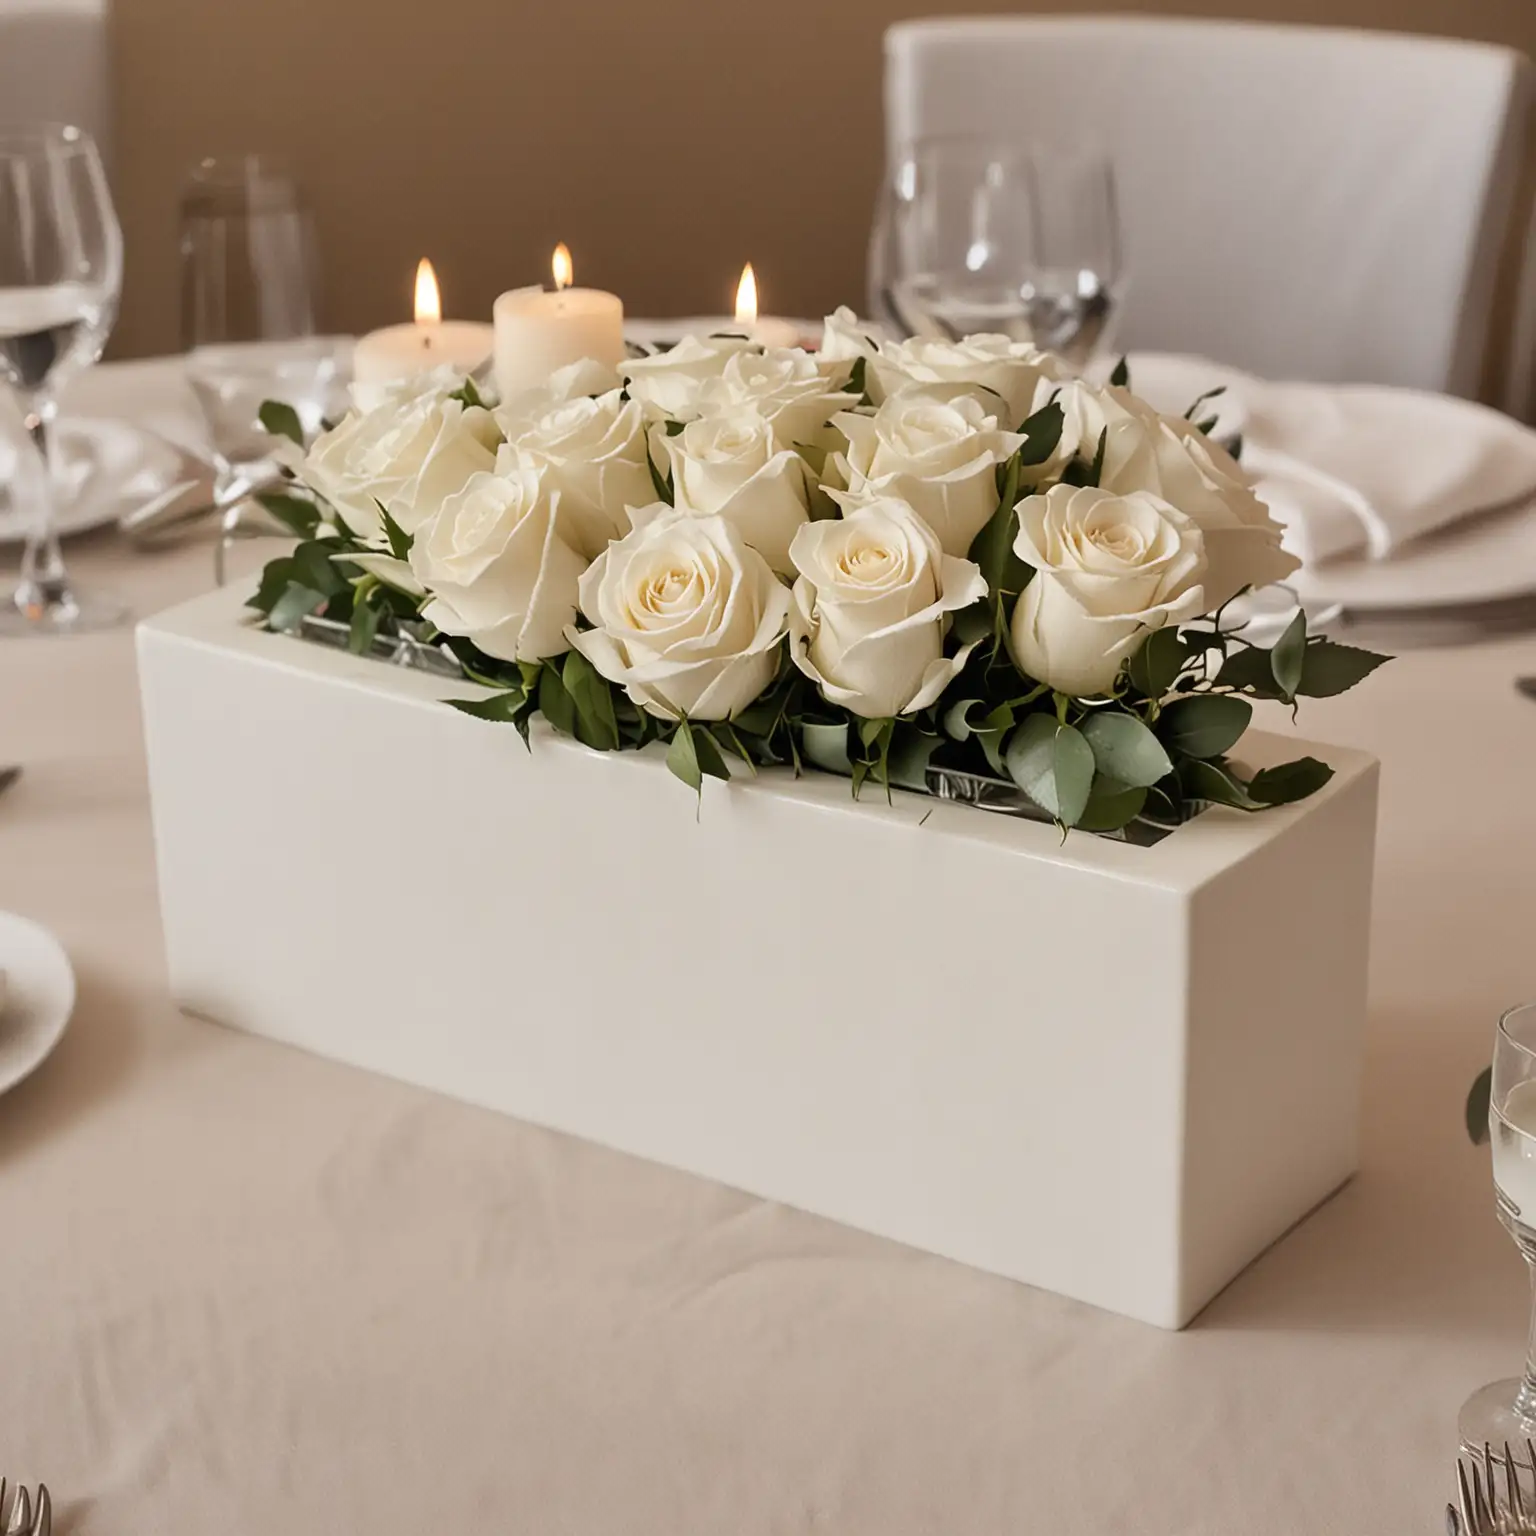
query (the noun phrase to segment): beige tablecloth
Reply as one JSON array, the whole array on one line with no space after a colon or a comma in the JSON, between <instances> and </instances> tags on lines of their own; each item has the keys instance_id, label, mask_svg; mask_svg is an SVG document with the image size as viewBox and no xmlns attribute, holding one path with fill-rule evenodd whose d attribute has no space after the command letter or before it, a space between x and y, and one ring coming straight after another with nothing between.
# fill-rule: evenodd
<instances>
[{"instance_id":1,"label":"beige tablecloth","mask_svg":"<svg viewBox=\"0 0 1536 1536\"><path fill-rule=\"evenodd\" d=\"M76 640L0 642L0 762L24 761L26 778L0 802L0 905L49 924L68 945L82 984L77 1016L53 1059L0 1105L0 1471L50 1483L79 1536L239 1536L285 1532L709 1533L991 1533L1406 1536L1440 1529L1459 1403L1473 1386L1517 1369L1525 1331L1524 1269L1494 1218L1486 1155L1466 1143L1460 1105L1504 1004L1536 994L1536 713L1510 686L1536 667L1536 638L1405 655L1352 696L1306 705L1305 730L1377 751L1385 762L1362 1174L1230 1287L1185 1335L1169 1335L565 1138L178 1015L165 991L131 636L120 633ZM207 546L139 556L106 537L72 547L78 575L125 590L146 613L210 584ZM101 370L86 405L147 400L153 372Z\"/></svg>"}]
</instances>

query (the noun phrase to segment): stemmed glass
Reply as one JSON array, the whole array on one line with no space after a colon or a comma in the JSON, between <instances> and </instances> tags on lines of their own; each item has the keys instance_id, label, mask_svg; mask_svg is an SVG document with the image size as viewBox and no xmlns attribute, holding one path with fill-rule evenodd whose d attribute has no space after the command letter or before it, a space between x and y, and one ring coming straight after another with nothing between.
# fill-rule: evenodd
<instances>
[{"instance_id":1,"label":"stemmed glass","mask_svg":"<svg viewBox=\"0 0 1536 1536\"><path fill-rule=\"evenodd\" d=\"M70 582L52 520L56 477L51 442L58 390L70 377L99 359L116 316L122 276L122 237L99 155L88 133L71 126L45 125L0 133L0 373L14 390L31 439L41 458L37 512L25 546L20 583L0 612L0 633L65 633L112 627L127 619L127 607L112 597L80 592Z\"/></svg>"},{"instance_id":2,"label":"stemmed glass","mask_svg":"<svg viewBox=\"0 0 1536 1536\"><path fill-rule=\"evenodd\" d=\"M219 565L229 535L237 529L241 502L271 471L271 441L257 418L261 405L270 398L293 406L307 435L318 429L337 370L335 342L316 335L319 298L317 246L311 215L292 176L272 157L253 155L201 161L185 184L180 207L182 334L188 381L207 428L215 474L214 503L225 514Z\"/></svg>"},{"instance_id":3,"label":"stemmed glass","mask_svg":"<svg viewBox=\"0 0 1536 1536\"><path fill-rule=\"evenodd\" d=\"M1104 155L1082 147L1018 146L965 134L919 139L898 153L882 196L869 256L872 313L903 334L955 339L974 332L997 332L1056 351L1081 370L1108 347L1121 293L1122 265L1113 169Z\"/></svg>"},{"instance_id":4,"label":"stemmed glass","mask_svg":"<svg viewBox=\"0 0 1536 1536\"><path fill-rule=\"evenodd\" d=\"M1519 1445L1536 1434L1536 1006L1534 1002L1511 1010L1498 1023L1493 1061L1489 1117L1493 1172L1499 1217L1530 1267L1533 1302L1527 1358L1523 1376L1488 1384L1470 1397L1461 1411L1459 1426L1463 1446L1480 1454L1485 1443L1501 1451L1504 1444Z\"/></svg>"}]
</instances>

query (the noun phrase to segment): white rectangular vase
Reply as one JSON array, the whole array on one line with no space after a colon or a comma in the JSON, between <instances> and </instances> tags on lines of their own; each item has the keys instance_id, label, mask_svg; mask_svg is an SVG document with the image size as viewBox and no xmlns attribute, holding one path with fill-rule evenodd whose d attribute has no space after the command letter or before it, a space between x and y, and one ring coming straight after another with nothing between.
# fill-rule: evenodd
<instances>
[{"instance_id":1,"label":"white rectangular vase","mask_svg":"<svg viewBox=\"0 0 1536 1536\"><path fill-rule=\"evenodd\" d=\"M1378 769L1365 755L1251 733L1240 752L1255 767L1311 750L1338 771L1311 801L1254 816L1214 808L1148 849L907 794L851 796L846 779L775 772L694 795L668 773L660 752L598 754L535 725L531 753L513 728L467 718L439 701L474 688L254 628L230 590L194 601L140 626L139 651L163 914L174 997L192 1012L708 1177L997 1273L1167 1327L1181 1327L1245 1265L1352 1174L1355 1157Z\"/></svg>"}]
</instances>

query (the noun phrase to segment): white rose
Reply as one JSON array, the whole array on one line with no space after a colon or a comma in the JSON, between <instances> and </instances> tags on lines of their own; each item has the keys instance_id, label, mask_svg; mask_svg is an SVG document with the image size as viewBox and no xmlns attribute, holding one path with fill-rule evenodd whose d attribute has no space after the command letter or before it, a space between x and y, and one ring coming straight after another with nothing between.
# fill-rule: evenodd
<instances>
[{"instance_id":1,"label":"white rose","mask_svg":"<svg viewBox=\"0 0 1536 1536\"><path fill-rule=\"evenodd\" d=\"M594 629L569 632L569 639L605 678L621 686L638 706L663 719L726 720L748 706L772 683L778 668L790 599L789 590L729 522L720 517L696 517L659 505L636 510L634 530L599 556L580 581L580 608Z\"/></svg>"},{"instance_id":2,"label":"white rose","mask_svg":"<svg viewBox=\"0 0 1536 1536\"><path fill-rule=\"evenodd\" d=\"M393 395L374 411L349 413L336 427L316 438L306 453L286 456L300 480L329 504L355 537L365 542L382 543L384 532L378 504L382 503L406 533L412 533L450 495L462 488L472 475L493 469L501 432L489 412L437 394Z\"/></svg>"},{"instance_id":3,"label":"white rose","mask_svg":"<svg viewBox=\"0 0 1536 1536\"><path fill-rule=\"evenodd\" d=\"M738 353L730 359L719 378L705 383L698 396L699 414L718 414L743 405L751 406L770 423L781 446L816 445L834 414L857 404L859 397L843 391L852 367L848 360L830 359L821 362L800 348Z\"/></svg>"},{"instance_id":4,"label":"white rose","mask_svg":"<svg viewBox=\"0 0 1536 1536\"><path fill-rule=\"evenodd\" d=\"M543 385L517 393L504 400L496 407L495 414L509 437L540 419L556 406L583 396L601 396L621 387L622 380L616 368L593 359L582 359L555 371Z\"/></svg>"},{"instance_id":5,"label":"white rose","mask_svg":"<svg viewBox=\"0 0 1536 1536\"><path fill-rule=\"evenodd\" d=\"M1018 503L1020 526L1014 552L1036 572L1017 602L1010 632L1016 662L1027 675L1065 694L1081 698L1109 691L1123 663L1154 629L1199 617L1209 608L1201 582L1206 563L1201 530L1190 516L1150 493L1134 492L1123 496L1101 489L1058 485Z\"/></svg>"},{"instance_id":6,"label":"white rose","mask_svg":"<svg viewBox=\"0 0 1536 1536\"><path fill-rule=\"evenodd\" d=\"M547 487L560 492L570 541L590 559L600 553L609 541L629 531L628 507L650 504L655 495L648 458L646 426L638 403L624 400L616 389L595 398L580 394L566 399L520 397L498 413L513 441L541 464Z\"/></svg>"},{"instance_id":7,"label":"white rose","mask_svg":"<svg viewBox=\"0 0 1536 1536\"><path fill-rule=\"evenodd\" d=\"M996 466L1008 459L1025 439L1009 431L972 396L946 400L915 391L890 398L871 416L842 412L833 421L848 438L849 450L840 468L854 503L892 495L906 501L933 530L946 554L962 557L999 506ZM844 506L852 504L846 496L839 497Z\"/></svg>"},{"instance_id":8,"label":"white rose","mask_svg":"<svg viewBox=\"0 0 1536 1536\"><path fill-rule=\"evenodd\" d=\"M1154 408L1120 387L1096 388L1074 380L1061 389L1064 423L1061 447L1051 463L1066 463L1074 453L1090 461L1095 456L1101 434L1107 433L1100 487L1119 493L1148 491L1192 518L1203 533L1207 565L1203 581L1209 611L1214 611L1246 587L1260 588L1284 579L1298 568L1299 562L1281 548L1282 529L1252 490L1249 478L1232 456L1185 419L1160 415Z\"/></svg>"},{"instance_id":9,"label":"white rose","mask_svg":"<svg viewBox=\"0 0 1536 1536\"><path fill-rule=\"evenodd\" d=\"M570 646L564 634L574 619L579 580L588 563L562 536L560 493L541 483L541 468L533 458L509 443L498 454L494 473L476 473L458 493L446 499L418 530L409 556L412 574L431 595L422 615L445 633L464 636L489 655L510 661L533 661L564 653Z\"/></svg>"},{"instance_id":10,"label":"white rose","mask_svg":"<svg viewBox=\"0 0 1536 1536\"><path fill-rule=\"evenodd\" d=\"M946 659L942 651L951 613L986 596L986 582L976 564L945 554L933 532L904 501L889 496L852 509L839 519L807 523L791 545L791 557L799 573L790 618L791 653L798 668L817 683L827 699L863 717L885 719L932 705L963 666L973 645Z\"/></svg>"},{"instance_id":11,"label":"white rose","mask_svg":"<svg viewBox=\"0 0 1536 1536\"><path fill-rule=\"evenodd\" d=\"M747 544L761 554L777 573L792 573L788 550L794 535L810 516L806 464L794 450L780 447L771 425L752 407L738 407L690 422L679 434L661 439L671 466L675 507L693 516L719 515L736 528Z\"/></svg>"},{"instance_id":12,"label":"white rose","mask_svg":"<svg viewBox=\"0 0 1536 1536\"><path fill-rule=\"evenodd\" d=\"M460 388L464 375L450 365L445 364L427 371L408 375L403 378L382 383L354 382L348 386L347 392L353 408L359 412L366 413L393 403L397 405L425 395L444 395Z\"/></svg>"},{"instance_id":13,"label":"white rose","mask_svg":"<svg viewBox=\"0 0 1536 1536\"><path fill-rule=\"evenodd\" d=\"M881 345L871 360L866 382L872 399L879 405L888 397L912 386L943 388L954 394L984 390L1005 401L1006 425L1017 427L1045 400L1041 385L1050 386L1066 377L1062 363L1052 355L1001 335L981 334L954 341L920 337Z\"/></svg>"},{"instance_id":14,"label":"white rose","mask_svg":"<svg viewBox=\"0 0 1536 1536\"><path fill-rule=\"evenodd\" d=\"M720 336L706 337L688 336L666 351L635 359L626 359L620 366L630 398L639 402L648 419L687 420L699 414L698 397L705 383L720 377L733 355L754 349L754 344L744 337Z\"/></svg>"},{"instance_id":15,"label":"white rose","mask_svg":"<svg viewBox=\"0 0 1536 1536\"><path fill-rule=\"evenodd\" d=\"M824 360L853 362L860 357L870 357L875 351L879 328L875 324L861 321L852 309L844 305L824 319L822 340L817 356Z\"/></svg>"}]
</instances>

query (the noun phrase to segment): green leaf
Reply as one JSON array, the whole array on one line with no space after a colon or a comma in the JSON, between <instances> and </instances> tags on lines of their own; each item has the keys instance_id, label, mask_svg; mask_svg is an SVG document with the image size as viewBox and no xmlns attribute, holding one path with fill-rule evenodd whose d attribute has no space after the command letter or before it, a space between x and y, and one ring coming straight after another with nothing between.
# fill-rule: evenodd
<instances>
[{"instance_id":1,"label":"green leaf","mask_svg":"<svg viewBox=\"0 0 1536 1536\"><path fill-rule=\"evenodd\" d=\"M646 461L654 490L659 501L663 502L669 506L673 505L674 498L670 480L662 476L647 448L646 455Z\"/></svg>"},{"instance_id":2,"label":"green leaf","mask_svg":"<svg viewBox=\"0 0 1536 1536\"><path fill-rule=\"evenodd\" d=\"M1178 779L1186 797L1248 811L1261 809L1260 805L1249 797L1243 785L1224 766L1196 759L1189 759L1179 764Z\"/></svg>"},{"instance_id":3,"label":"green leaf","mask_svg":"<svg viewBox=\"0 0 1536 1536\"><path fill-rule=\"evenodd\" d=\"M1127 357L1122 355L1111 374L1109 382L1111 386L1131 389L1131 377Z\"/></svg>"},{"instance_id":4,"label":"green leaf","mask_svg":"<svg viewBox=\"0 0 1536 1536\"><path fill-rule=\"evenodd\" d=\"M1108 427L1102 430L1090 471L1090 478L1087 483L1093 487L1098 487L1101 481L1107 450Z\"/></svg>"},{"instance_id":5,"label":"green leaf","mask_svg":"<svg viewBox=\"0 0 1536 1536\"><path fill-rule=\"evenodd\" d=\"M1257 698L1281 698L1272 670L1269 653L1261 648L1241 644L1226 655L1215 680L1221 686L1246 691L1252 691Z\"/></svg>"},{"instance_id":6,"label":"green leaf","mask_svg":"<svg viewBox=\"0 0 1536 1536\"><path fill-rule=\"evenodd\" d=\"M956 701L945 710L941 718L941 723L944 733L957 742L965 742L977 727L972 725L968 717L972 708L980 705L985 701L975 698L967 698Z\"/></svg>"},{"instance_id":7,"label":"green leaf","mask_svg":"<svg viewBox=\"0 0 1536 1536\"><path fill-rule=\"evenodd\" d=\"M866 748L876 745L883 736L888 736L894 724L893 718L885 717L860 717L856 728L861 744Z\"/></svg>"},{"instance_id":8,"label":"green leaf","mask_svg":"<svg viewBox=\"0 0 1536 1536\"><path fill-rule=\"evenodd\" d=\"M539 677L538 705L539 710L554 729L566 735L575 736L577 715L575 703L564 685L559 669L552 665L545 665Z\"/></svg>"},{"instance_id":9,"label":"green leaf","mask_svg":"<svg viewBox=\"0 0 1536 1536\"><path fill-rule=\"evenodd\" d=\"M286 590L273 607L268 615L268 623L273 630L289 632L297 629L301 620L324 605L329 598L326 593L298 582L290 582Z\"/></svg>"},{"instance_id":10,"label":"green leaf","mask_svg":"<svg viewBox=\"0 0 1536 1536\"><path fill-rule=\"evenodd\" d=\"M481 395L474 379L467 374L458 389L450 393L448 398L460 401L467 407L475 407L484 408L485 402Z\"/></svg>"},{"instance_id":11,"label":"green leaf","mask_svg":"<svg viewBox=\"0 0 1536 1536\"><path fill-rule=\"evenodd\" d=\"M330 597L339 595L349 589L349 582L341 566L333 557L337 546L326 541L311 541L297 545L290 557L295 580Z\"/></svg>"},{"instance_id":12,"label":"green leaf","mask_svg":"<svg viewBox=\"0 0 1536 1536\"><path fill-rule=\"evenodd\" d=\"M364 599L354 603L348 638L348 647L354 654L363 655L370 651L377 633L381 616L380 610Z\"/></svg>"},{"instance_id":13,"label":"green leaf","mask_svg":"<svg viewBox=\"0 0 1536 1536\"><path fill-rule=\"evenodd\" d=\"M684 432L686 428L686 423L675 420L669 419L664 423L665 435L669 438L677 436Z\"/></svg>"},{"instance_id":14,"label":"green leaf","mask_svg":"<svg viewBox=\"0 0 1536 1536\"><path fill-rule=\"evenodd\" d=\"M322 519L321 509L313 502L285 493L263 493L254 498L265 511L301 539L312 539Z\"/></svg>"},{"instance_id":15,"label":"green leaf","mask_svg":"<svg viewBox=\"0 0 1536 1536\"><path fill-rule=\"evenodd\" d=\"M1143 646L1130 657L1127 670L1132 685L1147 698L1160 701L1171 689L1184 668L1188 649L1178 630L1170 625L1151 632Z\"/></svg>"},{"instance_id":16,"label":"green leaf","mask_svg":"<svg viewBox=\"0 0 1536 1536\"><path fill-rule=\"evenodd\" d=\"M1364 649L1342 645L1320 639L1306 645L1300 681L1295 691L1298 695L1310 697L1331 697L1342 693L1353 687L1390 658Z\"/></svg>"},{"instance_id":17,"label":"green leaf","mask_svg":"<svg viewBox=\"0 0 1536 1536\"><path fill-rule=\"evenodd\" d=\"M391 553L397 559L404 560L408 559L414 538L403 530L382 503L375 498Z\"/></svg>"},{"instance_id":18,"label":"green leaf","mask_svg":"<svg viewBox=\"0 0 1536 1536\"><path fill-rule=\"evenodd\" d=\"M869 403L866 380L868 360L867 356L861 354L854 360L845 392L858 394L861 398L861 403Z\"/></svg>"},{"instance_id":19,"label":"green leaf","mask_svg":"<svg viewBox=\"0 0 1536 1536\"><path fill-rule=\"evenodd\" d=\"M981 568L991 595L990 608L1002 594L1021 592L1028 581L1031 571L1015 554L1013 547L1018 531L1018 520L1015 508L1018 498L1020 459L1017 453L1007 461L998 507L971 545L968 557Z\"/></svg>"},{"instance_id":20,"label":"green leaf","mask_svg":"<svg viewBox=\"0 0 1536 1536\"><path fill-rule=\"evenodd\" d=\"M847 729L844 723L831 724L806 722L800 728L801 743L806 759L825 771L847 776L852 773L853 767L847 748Z\"/></svg>"},{"instance_id":21,"label":"green leaf","mask_svg":"<svg viewBox=\"0 0 1536 1536\"><path fill-rule=\"evenodd\" d=\"M995 617L992 603L985 597L952 615L951 633L961 646L985 639L993 633Z\"/></svg>"},{"instance_id":22,"label":"green leaf","mask_svg":"<svg viewBox=\"0 0 1536 1536\"><path fill-rule=\"evenodd\" d=\"M1276 686L1282 698L1288 702L1294 699L1303 675L1306 645L1306 615L1299 610L1270 652L1270 666Z\"/></svg>"},{"instance_id":23,"label":"green leaf","mask_svg":"<svg viewBox=\"0 0 1536 1536\"><path fill-rule=\"evenodd\" d=\"M1059 401L1053 400L1025 420L1017 430L1027 438L1016 454L1020 465L1035 466L1046 462L1056 451L1065 426L1064 411Z\"/></svg>"},{"instance_id":24,"label":"green leaf","mask_svg":"<svg viewBox=\"0 0 1536 1536\"><path fill-rule=\"evenodd\" d=\"M1149 790L1145 787L1127 788L1101 776L1096 778L1086 807L1078 823L1082 830L1101 833L1118 831L1135 819L1141 812L1148 798Z\"/></svg>"},{"instance_id":25,"label":"green leaf","mask_svg":"<svg viewBox=\"0 0 1536 1536\"><path fill-rule=\"evenodd\" d=\"M1241 461L1244 448L1244 435L1239 432L1231 435L1226 441L1225 445L1228 452L1234 460Z\"/></svg>"},{"instance_id":26,"label":"green leaf","mask_svg":"<svg viewBox=\"0 0 1536 1536\"><path fill-rule=\"evenodd\" d=\"M573 649L566 654L562 669L561 680L575 707L579 738L587 745L600 750L616 750L619 745L619 733L611 690L607 682L582 652Z\"/></svg>"},{"instance_id":27,"label":"green leaf","mask_svg":"<svg viewBox=\"0 0 1536 1536\"><path fill-rule=\"evenodd\" d=\"M1248 786L1248 793L1252 799L1264 805L1275 806L1292 803L1307 798L1325 786L1333 776L1334 771L1329 765L1311 757L1305 757L1276 767L1262 770L1254 775Z\"/></svg>"},{"instance_id":28,"label":"green leaf","mask_svg":"<svg viewBox=\"0 0 1536 1536\"><path fill-rule=\"evenodd\" d=\"M1048 714L1038 713L1029 716L1010 739L1004 757L1008 774L1031 799L1066 828L1077 824L1086 809L1095 772L1093 749L1073 726L1060 724Z\"/></svg>"},{"instance_id":29,"label":"green leaf","mask_svg":"<svg viewBox=\"0 0 1536 1536\"><path fill-rule=\"evenodd\" d=\"M282 556L267 563L261 574L257 590L248 601L246 606L268 615L296 576L296 569L291 556Z\"/></svg>"},{"instance_id":30,"label":"green leaf","mask_svg":"<svg viewBox=\"0 0 1536 1536\"><path fill-rule=\"evenodd\" d=\"M703 776L707 775L729 781L730 773L717 744L707 731L695 731L687 719L678 722L667 756L667 767L696 793L701 793Z\"/></svg>"},{"instance_id":31,"label":"green leaf","mask_svg":"<svg viewBox=\"0 0 1536 1536\"><path fill-rule=\"evenodd\" d=\"M451 699L444 701L456 710L478 719L500 723L511 722L528 701L527 693L519 687L478 699Z\"/></svg>"},{"instance_id":32,"label":"green leaf","mask_svg":"<svg viewBox=\"0 0 1536 1536\"><path fill-rule=\"evenodd\" d=\"M690 724L690 731L698 764L704 774L729 782L731 778L730 770L714 737L706 730L693 728Z\"/></svg>"},{"instance_id":33,"label":"green leaf","mask_svg":"<svg viewBox=\"0 0 1536 1536\"><path fill-rule=\"evenodd\" d=\"M292 406L284 402L273 400L263 401L258 412L258 419L264 430L271 435L286 438L302 448L304 444L304 432L299 416Z\"/></svg>"},{"instance_id":34,"label":"green leaf","mask_svg":"<svg viewBox=\"0 0 1536 1536\"><path fill-rule=\"evenodd\" d=\"M1229 695L1200 695L1180 699L1167 706L1158 720L1158 735L1170 753L1195 759L1209 759L1222 756L1240 739L1251 721L1253 707L1247 700Z\"/></svg>"},{"instance_id":35,"label":"green leaf","mask_svg":"<svg viewBox=\"0 0 1536 1536\"><path fill-rule=\"evenodd\" d=\"M1124 788L1148 788L1173 772L1173 764L1158 737L1136 716L1110 708L1091 713L1079 728L1091 748L1098 772Z\"/></svg>"},{"instance_id":36,"label":"green leaf","mask_svg":"<svg viewBox=\"0 0 1536 1536\"><path fill-rule=\"evenodd\" d=\"M1492 1067L1485 1067L1474 1080L1467 1098L1464 1112L1467 1132L1474 1145L1481 1145L1489 1139L1490 1127Z\"/></svg>"},{"instance_id":37,"label":"green leaf","mask_svg":"<svg viewBox=\"0 0 1536 1536\"><path fill-rule=\"evenodd\" d=\"M933 755L943 741L939 736L905 728L897 733L889 754L888 764L890 781L893 785L920 792L927 792L926 774Z\"/></svg>"}]
</instances>

